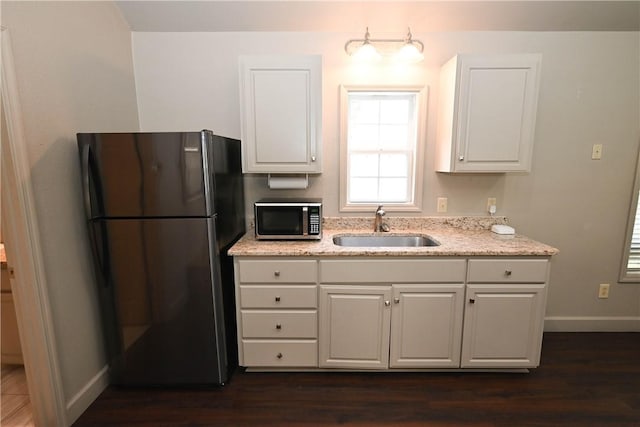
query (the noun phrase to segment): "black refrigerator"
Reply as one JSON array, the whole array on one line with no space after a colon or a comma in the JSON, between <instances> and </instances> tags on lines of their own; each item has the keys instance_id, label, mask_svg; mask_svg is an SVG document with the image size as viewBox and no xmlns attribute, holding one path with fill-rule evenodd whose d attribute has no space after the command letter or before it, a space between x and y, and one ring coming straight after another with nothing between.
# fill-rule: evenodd
<instances>
[{"instance_id":1,"label":"black refrigerator","mask_svg":"<svg viewBox=\"0 0 640 427\"><path fill-rule=\"evenodd\" d=\"M111 383L126 386L177 386L225 384L237 363L233 262L226 252L245 232L244 197L239 140L214 135L210 130L197 132L127 133L78 133L77 138L81 163L83 197L94 261Z\"/></svg>"}]
</instances>

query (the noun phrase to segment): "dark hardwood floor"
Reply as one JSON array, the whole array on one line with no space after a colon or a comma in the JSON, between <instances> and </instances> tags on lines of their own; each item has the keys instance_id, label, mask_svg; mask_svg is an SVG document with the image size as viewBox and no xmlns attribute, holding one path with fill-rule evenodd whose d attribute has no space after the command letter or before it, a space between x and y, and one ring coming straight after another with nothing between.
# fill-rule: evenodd
<instances>
[{"instance_id":1,"label":"dark hardwood floor","mask_svg":"<svg viewBox=\"0 0 640 427\"><path fill-rule=\"evenodd\" d=\"M314 426L346 425L361 426L640 426L640 333L545 333L541 366L527 374L499 373L325 373L249 373L237 371L230 383L221 388L202 390L168 390L107 388L73 426L289 426L293 425Z\"/></svg>"}]
</instances>

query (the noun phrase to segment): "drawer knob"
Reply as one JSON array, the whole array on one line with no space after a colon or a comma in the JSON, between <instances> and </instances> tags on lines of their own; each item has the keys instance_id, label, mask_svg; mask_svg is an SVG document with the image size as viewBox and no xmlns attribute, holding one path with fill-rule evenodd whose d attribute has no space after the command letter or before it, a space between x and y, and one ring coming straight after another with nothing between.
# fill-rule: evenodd
<instances>
[{"instance_id":1,"label":"drawer knob","mask_svg":"<svg viewBox=\"0 0 640 427\"><path fill-rule=\"evenodd\" d=\"M275 302L279 302L281 301L281 297L280 296L276 296L275 298Z\"/></svg>"},{"instance_id":2,"label":"drawer knob","mask_svg":"<svg viewBox=\"0 0 640 427\"><path fill-rule=\"evenodd\" d=\"M279 353L275 356L279 359L282 359L283 358L283 354L282 353Z\"/></svg>"},{"instance_id":3,"label":"drawer knob","mask_svg":"<svg viewBox=\"0 0 640 427\"><path fill-rule=\"evenodd\" d=\"M274 271L274 276L276 277L280 277L280 271L276 271L278 270Z\"/></svg>"},{"instance_id":4,"label":"drawer knob","mask_svg":"<svg viewBox=\"0 0 640 427\"><path fill-rule=\"evenodd\" d=\"M510 270L505 270L505 276L510 276L512 275L512 271Z\"/></svg>"},{"instance_id":5,"label":"drawer knob","mask_svg":"<svg viewBox=\"0 0 640 427\"><path fill-rule=\"evenodd\" d=\"M278 323L277 325L276 323L276 328L277 330L281 330L282 329L282 325Z\"/></svg>"}]
</instances>

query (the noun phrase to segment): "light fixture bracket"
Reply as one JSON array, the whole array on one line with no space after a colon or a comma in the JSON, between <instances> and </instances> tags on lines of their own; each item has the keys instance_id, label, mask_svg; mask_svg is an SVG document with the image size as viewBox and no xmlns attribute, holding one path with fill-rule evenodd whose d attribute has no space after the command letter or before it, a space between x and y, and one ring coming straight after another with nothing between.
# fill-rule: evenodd
<instances>
[{"instance_id":1,"label":"light fixture bracket","mask_svg":"<svg viewBox=\"0 0 640 427\"><path fill-rule=\"evenodd\" d=\"M406 37L394 39L390 38L371 38L368 27L366 27L364 38L358 39L351 39L346 42L344 48L345 52L351 56L360 48L365 45L373 45L380 54L387 55L393 54L406 45L411 45L415 46L419 53L423 55L424 49L424 44L419 40L413 38L410 28L408 29Z\"/></svg>"}]
</instances>

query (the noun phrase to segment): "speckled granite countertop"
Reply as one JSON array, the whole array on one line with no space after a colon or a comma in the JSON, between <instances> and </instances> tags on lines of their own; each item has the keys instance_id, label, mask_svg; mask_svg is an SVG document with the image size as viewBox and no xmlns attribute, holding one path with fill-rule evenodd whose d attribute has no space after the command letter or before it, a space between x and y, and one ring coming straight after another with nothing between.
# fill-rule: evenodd
<instances>
[{"instance_id":1,"label":"speckled granite countertop","mask_svg":"<svg viewBox=\"0 0 640 427\"><path fill-rule=\"evenodd\" d=\"M403 256L549 256L558 254L558 249L517 234L509 236L494 234L490 230L492 224L507 224L506 217L427 217L403 218L397 217L385 218L385 222L390 225L391 231L387 233L372 233L373 218L348 218L323 218L323 238L317 241L255 241L253 228L229 250L229 254L235 256ZM338 246L333 243L332 237L345 234L382 235L404 234L417 235L427 235L439 242L440 246L424 247L346 247Z\"/></svg>"}]
</instances>

